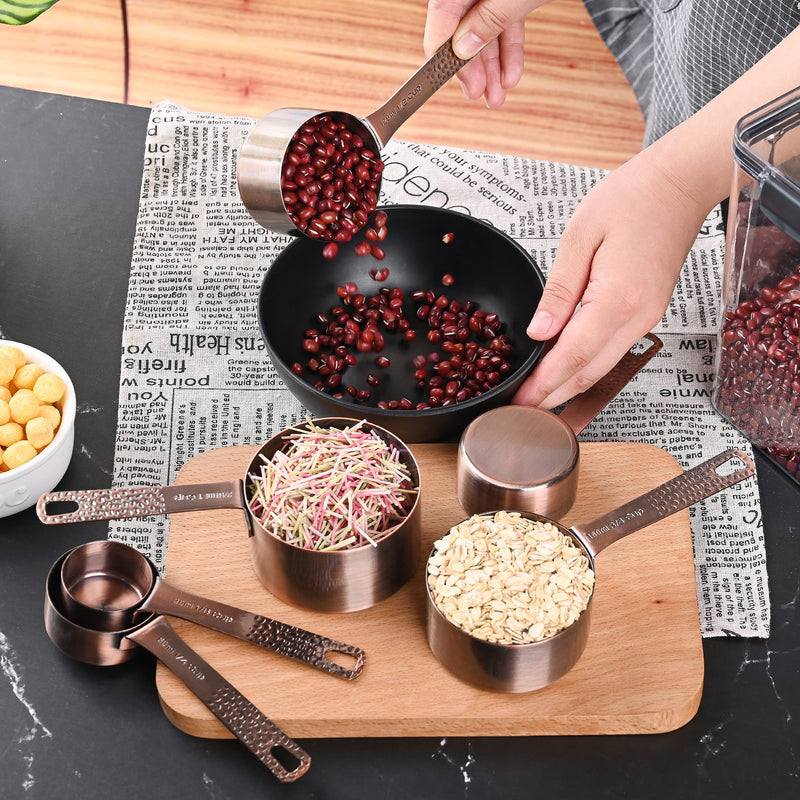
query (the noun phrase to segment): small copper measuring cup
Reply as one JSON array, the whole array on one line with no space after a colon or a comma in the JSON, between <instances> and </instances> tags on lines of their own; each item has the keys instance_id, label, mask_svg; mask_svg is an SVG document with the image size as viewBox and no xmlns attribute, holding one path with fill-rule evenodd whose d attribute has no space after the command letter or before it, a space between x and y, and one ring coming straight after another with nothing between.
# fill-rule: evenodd
<instances>
[{"instance_id":1,"label":"small copper measuring cup","mask_svg":"<svg viewBox=\"0 0 800 800\"><path fill-rule=\"evenodd\" d=\"M253 457L242 479L222 481L215 483L132 487L112 489L61 491L42 495L36 505L39 520L48 525L96 520L127 519L162 514L215 509L244 509L250 542L251 558L258 579L274 595L293 605L317 611L332 612L354 611L370 607L390 596L408 581L417 566L421 535L420 471L415 457L406 444L388 430L362 420L364 430L371 431L396 448L418 491L406 516L372 545L366 544L349 549L322 551L304 549L282 540L263 527L248 505L248 476L285 446L300 425L283 430L265 443ZM351 427L360 422L354 419L332 417L310 420L315 426L335 428ZM68 511L57 510L62 505L70 506Z\"/></svg>"},{"instance_id":2,"label":"small copper measuring cup","mask_svg":"<svg viewBox=\"0 0 800 800\"><path fill-rule=\"evenodd\" d=\"M379 153L401 125L469 61L460 59L454 54L449 40L382 105L363 119L343 111L320 111L298 108L286 108L275 110L258 121L250 132L240 151L237 169L240 195L249 213L263 227L280 233L296 235L302 233L292 222L284 204L281 180L284 158L294 133L312 118L324 113L343 123L351 132L359 135L373 152Z\"/></svg>"},{"instance_id":3,"label":"small copper measuring cup","mask_svg":"<svg viewBox=\"0 0 800 800\"><path fill-rule=\"evenodd\" d=\"M46 631L50 639L65 655L84 663L101 666L121 664L129 660L143 648L153 654L184 683L239 740L282 782L294 782L307 771L311 762L310 756L183 641L162 615L150 614L136 625L124 629L99 631L77 623L65 606L61 592L61 569L68 554L64 554L55 563L48 574L45 589L44 618Z\"/></svg>"},{"instance_id":4,"label":"small copper measuring cup","mask_svg":"<svg viewBox=\"0 0 800 800\"><path fill-rule=\"evenodd\" d=\"M100 631L119 631L133 626L145 616L157 613L178 617L219 631L303 662L331 674L351 680L362 672L366 653L360 648L330 639L311 632L178 589L160 578L153 563L134 548L114 540L101 540L80 545L68 553L61 567L61 590L64 606L70 617L83 626ZM344 655L353 665L350 669L328 658L332 654Z\"/></svg>"},{"instance_id":5,"label":"small copper measuring cup","mask_svg":"<svg viewBox=\"0 0 800 800\"><path fill-rule=\"evenodd\" d=\"M507 644L488 642L472 635L446 617L433 598L426 568L426 600L427 640L432 651L439 661L459 679L485 689L511 693L528 692L546 687L567 673L582 656L589 634L593 589L584 609L574 622L548 638L529 643ZM754 464L747 455L736 449L729 449L632 500L588 522L567 527L543 515L524 511L519 512L522 517L537 522L550 523L572 540L587 558L596 580L595 557L612 543L755 474ZM723 475L718 471L725 466L735 466L739 463L745 465Z\"/></svg>"},{"instance_id":6,"label":"small copper measuring cup","mask_svg":"<svg viewBox=\"0 0 800 800\"><path fill-rule=\"evenodd\" d=\"M503 406L484 413L472 421L461 436L457 454L457 493L460 504L469 515L499 509L527 511L561 519L574 504L579 474L579 448L577 436L662 348L662 341L649 332L645 337L652 344L640 354L635 347L623 356L611 371L587 391L572 399L558 415L542 408L518 405Z\"/></svg>"}]
</instances>

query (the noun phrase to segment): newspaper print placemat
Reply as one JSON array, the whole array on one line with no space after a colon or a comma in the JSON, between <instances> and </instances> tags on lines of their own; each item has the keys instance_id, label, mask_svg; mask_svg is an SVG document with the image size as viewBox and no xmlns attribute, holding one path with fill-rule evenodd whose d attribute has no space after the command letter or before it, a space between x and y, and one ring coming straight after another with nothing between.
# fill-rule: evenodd
<instances>
[{"instance_id":1,"label":"newspaper print placemat","mask_svg":"<svg viewBox=\"0 0 800 800\"><path fill-rule=\"evenodd\" d=\"M134 244L122 346L118 430L113 482L115 486L171 484L181 466L198 453L215 447L262 443L279 430L306 417L306 412L283 385L269 361L257 328L257 299L264 272L290 239L255 224L240 200L236 180L236 156L254 120L197 112L165 101L152 107L146 141L138 222ZM583 440L649 442L668 450L686 468L731 445L750 451L748 443L712 409L710 401L724 249L721 213L716 209L709 217L688 258L677 288L657 332L666 345L656 358L581 435ZM394 141L385 147L381 204L416 203L444 207L485 219L515 238L548 274L562 230L581 198L604 174L602 170L466 150ZM758 489L754 479L691 508L702 635L769 636L769 598ZM138 547L163 568L169 531L169 518L113 522L109 535Z\"/></svg>"}]
</instances>

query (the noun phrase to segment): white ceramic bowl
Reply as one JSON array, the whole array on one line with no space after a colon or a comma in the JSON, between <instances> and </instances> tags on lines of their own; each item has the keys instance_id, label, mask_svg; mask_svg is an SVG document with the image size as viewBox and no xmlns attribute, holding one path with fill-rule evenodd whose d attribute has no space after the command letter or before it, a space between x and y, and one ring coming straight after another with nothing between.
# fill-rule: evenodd
<instances>
[{"instance_id":1,"label":"white ceramic bowl","mask_svg":"<svg viewBox=\"0 0 800 800\"><path fill-rule=\"evenodd\" d=\"M68 374L54 359L38 349L21 343L0 339L0 346L16 346L26 355L27 362L37 364L47 372L51 372L61 377L66 385L65 395L57 404L61 412L62 419L53 441L28 462L9 471L0 473L0 518L12 515L35 504L42 494L52 491L64 475L70 462L73 450L76 403L74 388Z\"/></svg>"}]
</instances>

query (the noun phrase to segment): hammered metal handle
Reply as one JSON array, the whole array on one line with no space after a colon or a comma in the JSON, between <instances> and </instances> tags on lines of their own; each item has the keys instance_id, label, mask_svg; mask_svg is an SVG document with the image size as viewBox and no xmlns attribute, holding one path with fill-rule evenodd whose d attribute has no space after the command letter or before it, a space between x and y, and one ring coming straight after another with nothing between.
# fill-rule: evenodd
<instances>
[{"instance_id":1,"label":"hammered metal handle","mask_svg":"<svg viewBox=\"0 0 800 800\"><path fill-rule=\"evenodd\" d=\"M207 705L214 715L239 738L246 747L263 762L282 783L293 782L307 771L311 762L310 756L295 742L248 700L229 684L214 692ZM289 771L275 756L275 750L282 750L290 754L299 764Z\"/></svg>"},{"instance_id":2,"label":"hammered metal handle","mask_svg":"<svg viewBox=\"0 0 800 800\"><path fill-rule=\"evenodd\" d=\"M647 333L644 338L648 339L651 344L643 353L634 352L638 344L625 354L609 372L587 390L570 401L559 415L572 429L577 436L590 423L663 347L662 341L652 333Z\"/></svg>"},{"instance_id":3,"label":"hammered metal handle","mask_svg":"<svg viewBox=\"0 0 800 800\"><path fill-rule=\"evenodd\" d=\"M431 95L448 81L472 59L462 59L456 56L452 47L452 39L442 45L421 68L418 74L427 76Z\"/></svg>"},{"instance_id":4,"label":"hammered metal handle","mask_svg":"<svg viewBox=\"0 0 800 800\"><path fill-rule=\"evenodd\" d=\"M571 526L571 530L583 540L591 554L595 555L613 542L648 525L665 518L755 474L755 466L749 456L737 449L731 448L690 469L635 499L587 523ZM721 474L718 469L726 463L740 461L744 466L727 474Z\"/></svg>"},{"instance_id":5,"label":"hammered metal handle","mask_svg":"<svg viewBox=\"0 0 800 800\"><path fill-rule=\"evenodd\" d=\"M144 486L118 489L78 490L60 491L42 495L37 502L36 510L39 518L44 524L58 524L139 517L166 514L166 501L161 487L148 487ZM64 503L75 504L75 510L54 514L49 513L49 506L55 503Z\"/></svg>"},{"instance_id":6,"label":"hammered metal handle","mask_svg":"<svg viewBox=\"0 0 800 800\"><path fill-rule=\"evenodd\" d=\"M142 646L154 655L183 682L246 747L283 783L295 781L307 771L311 762L309 755L185 643L163 617L157 616L150 622L128 635L129 639ZM282 755L285 761L296 762L296 766L289 770L276 755Z\"/></svg>"},{"instance_id":7,"label":"hammered metal handle","mask_svg":"<svg viewBox=\"0 0 800 800\"><path fill-rule=\"evenodd\" d=\"M252 627L246 636L248 640L258 645L266 647L278 653L301 661L319 669L351 681L359 676L365 664L365 652L360 648L330 639L308 631L265 617L254 615L255 619ZM352 668L347 668L332 661L327 656L335 653L341 654L354 658L356 662Z\"/></svg>"},{"instance_id":8,"label":"hammered metal handle","mask_svg":"<svg viewBox=\"0 0 800 800\"><path fill-rule=\"evenodd\" d=\"M472 59L459 59L452 50L452 40L448 40L416 71L409 80L382 105L365 118L376 134L380 148L384 147L401 125L431 97L443 85Z\"/></svg>"},{"instance_id":9,"label":"hammered metal handle","mask_svg":"<svg viewBox=\"0 0 800 800\"><path fill-rule=\"evenodd\" d=\"M36 510L39 518L44 524L59 524L103 520L136 518L180 512L227 508L244 508L241 481L224 481L213 483L166 486L139 486L119 488L84 490L65 490L42 495L37 502ZM74 505L74 509L50 514L50 506L56 503Z\"/></svg>"},{"instance_id":10,"label":"hammered metal handle","mask_svg":"<svg viewBox=\"0 0 800 800\"><path fill-rule=\"evenodd\" d=\"M292 658L329 673L349 680L356 679L363 669L366 654L360 648L330 639L297 627L185 591L159 578L155 580L151 591L140 606L139 610L174 616L210 628ZM351 669L337 664L325 656L330 653L341 653L355 660Z\"/></svg>"}]
</instances>

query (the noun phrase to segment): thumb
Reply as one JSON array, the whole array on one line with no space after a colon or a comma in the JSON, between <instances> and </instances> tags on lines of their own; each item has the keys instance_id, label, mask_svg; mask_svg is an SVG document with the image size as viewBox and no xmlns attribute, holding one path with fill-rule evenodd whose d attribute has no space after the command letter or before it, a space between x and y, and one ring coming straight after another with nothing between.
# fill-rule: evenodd
<instances>
[{"instance_id":1,"label":"thumb","mask_svg":"<svg viewBox=\"0 0 800 800\"><path fill-rule=\"evenodd\" d=\"M470 0L429 0L423 43L424 52L428 58L446 41L451 37L470 6Z\"/></svg>"},{"instance_id":2,"label":"thumb","mask_svg":"<svg viewBox=\"0 0 800 800\"><path fill-rule=\"evenodd\" d=\"M463 59L472 58L488 43L496 38L514 23L520 21L532 10L544 4L547 0L479 0L464 17L453 36L453 50L457 57Z\"/></svg>"},{"instance_id":3,"label":"thumb","mask_svg":"<svg viewBox=\"0 0 800 800\"><path fill-rule=\"evenodd\" d=\"M563 235L552 267L546 281L542 296L527 329L528 337L537 340L549 340L560 332L574 313L588 285L595 248L589 240L571 236L569 224Z\"/></svg>"}]
</instances>

